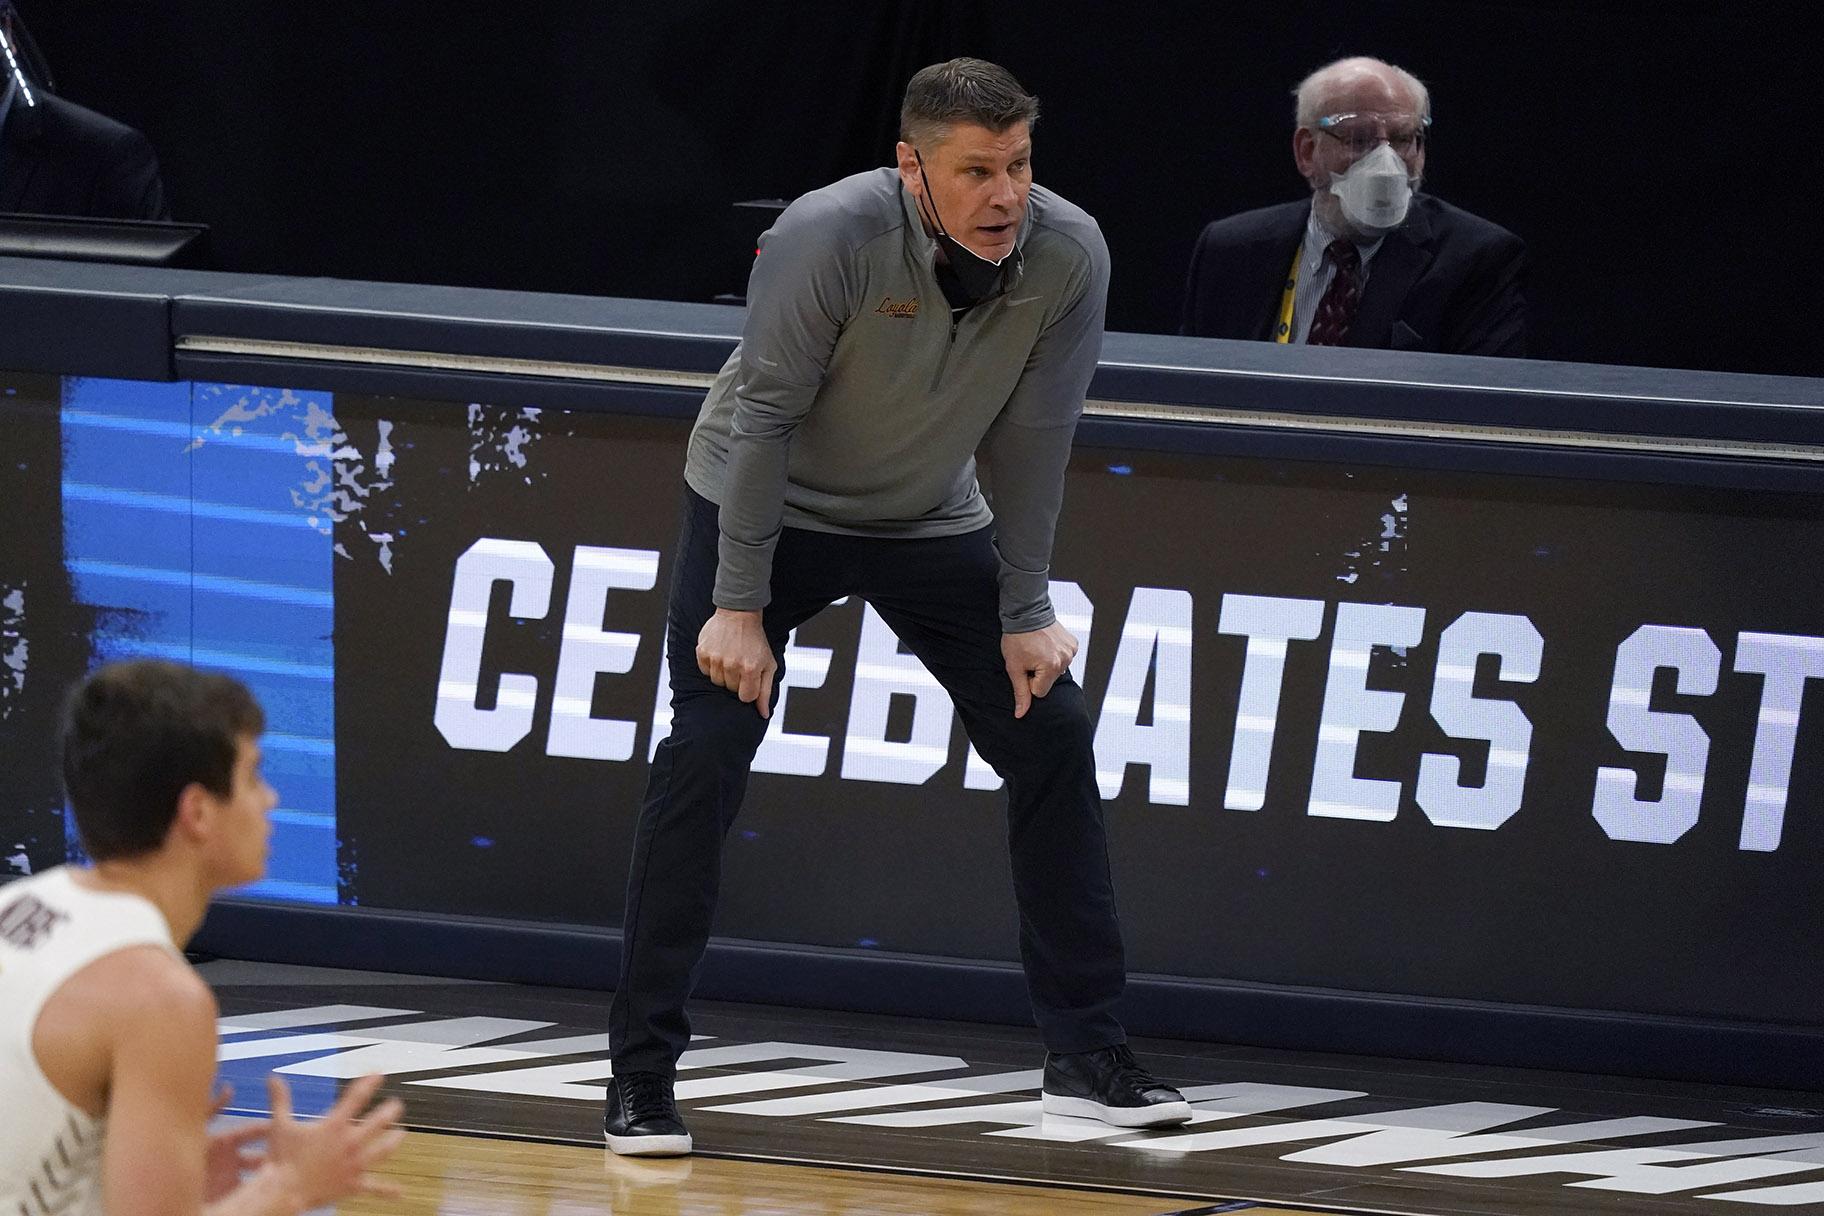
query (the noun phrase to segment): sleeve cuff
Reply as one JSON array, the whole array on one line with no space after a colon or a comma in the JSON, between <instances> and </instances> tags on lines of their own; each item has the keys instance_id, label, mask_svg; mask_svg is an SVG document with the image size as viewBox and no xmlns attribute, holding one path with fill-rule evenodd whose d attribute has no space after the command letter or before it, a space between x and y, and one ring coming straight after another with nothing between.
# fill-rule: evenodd
<instances>
[{"instance_id":1,"label":"sleeve cuff","mask_svg":"<svg viewBox=\"0 0 1824 1216\"><path fill-rule=\"evenodd\" d=\"M999 583L999 613L1004 633L1030 632L1045 628L1055 622L1056 615L1049 597L1049 570L1030 572L1014 569L1003 563Z\"/></svg>"}]
</instances>

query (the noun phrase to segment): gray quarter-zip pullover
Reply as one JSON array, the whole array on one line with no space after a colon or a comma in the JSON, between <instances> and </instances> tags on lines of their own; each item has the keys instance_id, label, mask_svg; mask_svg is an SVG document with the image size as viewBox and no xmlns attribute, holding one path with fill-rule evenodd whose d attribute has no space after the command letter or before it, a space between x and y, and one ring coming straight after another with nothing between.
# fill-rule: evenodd
<instances>
[{"instance_id":1,"label":"gray quarter-zip pullover","mask_svg":"<svg viewBox=\"0 0 1824 1216\"><path fill-rule=\"evenodd\" d=\"M1008 633L1040 629L1055 620L1048 594L1050 557L1072 437L1100 351L1109 273L1107 249L1093 218L1063 198L1035 184L1015 250L1004 264L1000 291L954 321L934 271L935 246L892 167L853 175L795 200L763 238L751 277L744 335L708 393L690 438L685 477L693 489L720 506L719 566L713 601L720 607L758 611L768 603L772 554L781 526L869 536L926 537L966 533L993 521L1000 560L1000 615ZM985 449L994 472L994 508L991 513L974 475L977 447Z\"/></svg>"}]
</instances>

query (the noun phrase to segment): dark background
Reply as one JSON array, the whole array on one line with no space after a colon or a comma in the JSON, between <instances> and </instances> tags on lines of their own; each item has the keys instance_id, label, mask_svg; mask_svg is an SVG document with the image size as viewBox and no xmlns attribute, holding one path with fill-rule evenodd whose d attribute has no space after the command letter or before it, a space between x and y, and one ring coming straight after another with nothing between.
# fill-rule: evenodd
<instances>
[{"instance_id":1,"label":"dark background","mask_svg":"<svg viewBox=\"0 0 1824 1216\"><path fill-rule=\"evenodd\" d=\"M1111 329L1173 330L1186 258L1204 221L1304 193L1290 160L1291 89L1308 70L1342 54L1378 54L1429 82L1437 122L1426 188L1523 235L1533 251L1534 353L1551 358L1819 376L1814 284L1824 267L1807 223L1823 182L1804 84L1816 76L1799 4L1668 5L1438 2L1158 5L809 2L789 5L683 0L663 5L594 3L285 4L16 1L69 97L144 129L159 150L176 216L211 223L222 268L698 301L741 288L756 226L731 206L742 199L795 195L889 158L903 82L920 65L965 52L1004 62L1043 102L1037 177L1098 216L1115 257Z\"/></svg>"},{"instance_id":2,"label":"dark background","mask_svg":"<svg viewBox=\"0 0 1824 1216\"><path fill-rule=\"evenodd\" d=\"M24 672L0 667L0 878L17 872L34 873L67 859L63 793L56 761L64 691L91 663L91 636L97 625L95 609L76 603L63 552L61 385L59 377L0 372L0 432L5 435L0 471L0 601L16 590L22 593L23 613L11 612L0 602L0 653L23 641Z\"/></svg>"}]
</instances>

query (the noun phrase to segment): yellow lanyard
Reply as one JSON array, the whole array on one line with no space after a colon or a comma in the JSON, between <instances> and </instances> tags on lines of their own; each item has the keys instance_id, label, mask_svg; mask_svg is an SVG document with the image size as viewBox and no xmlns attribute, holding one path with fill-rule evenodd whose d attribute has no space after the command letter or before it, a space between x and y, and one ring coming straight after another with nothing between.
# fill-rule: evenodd
<instances>
[{"instance_id":1,"label":"yellow lanyard","mask_svg":"<svg viewBox=\"0 0 1824 1216\"><path fill-rule=\"evenodd\" d=\"M1277 343L1289 343L1297 283L1303 256L1303 242L1295 252L1282 295L1274 339Z\"/></svg>"}]
</instances>

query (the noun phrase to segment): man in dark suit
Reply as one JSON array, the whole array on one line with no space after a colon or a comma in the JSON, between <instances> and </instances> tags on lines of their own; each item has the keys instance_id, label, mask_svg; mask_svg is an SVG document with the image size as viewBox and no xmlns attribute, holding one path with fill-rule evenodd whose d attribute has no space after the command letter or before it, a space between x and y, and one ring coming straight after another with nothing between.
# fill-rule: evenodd
<instances>
[{"instance_id":1,"label":"man in dark suit","mask_svg":"<svg viewBox=\"0 0 1824 1216\"><path fill-rule=\"evenodd\" d=\"M1179 332L1195 336L1517 357L1525 355L1525 244L1501 227L1417 190L1422 177L1430 115L1428 91L1412 74L1379 60L1353 57L1319 68L1298 87L1294 161L1311 188L1311 199L1252 211L1208 224L1194 247Z\"/></svg>"},{"instance_id":2,"label":"man in dark suit","mask_svg":"<svg viewBox=\"0 0 1824 1216\"><path fill-rule=\"evenodd\" d=\"M146 137L132 128L55 96L31 81L21 68L10 22L10 3L0 0L0 212L153 220L170 218L154 152Z\"/></svg>"}]
</instances>

